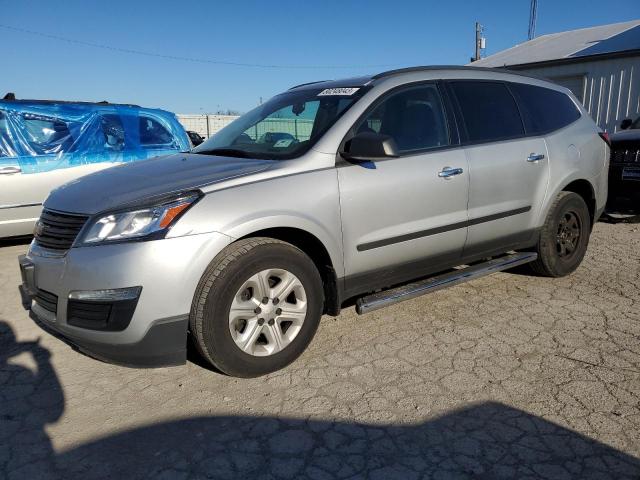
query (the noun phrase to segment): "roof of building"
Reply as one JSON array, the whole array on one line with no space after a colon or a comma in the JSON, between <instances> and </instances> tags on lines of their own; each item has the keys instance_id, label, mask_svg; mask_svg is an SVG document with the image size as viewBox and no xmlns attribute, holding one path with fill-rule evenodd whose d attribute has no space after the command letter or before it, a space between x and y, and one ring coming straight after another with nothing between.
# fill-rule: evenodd
<instances>
[{"instance_id":1,"label":"roof of building","mask_svg":"<svg viewBox=\"0 0 640 480\"><path fill-rule=\"evenodd\" d=\"M640 19L627 22L605 25L544 35L489 56L472 63L473 66L488 67L501 67L553 61L569 61L597 55L613 54L630 51L640 50Z\"/></svg>"}]
</instances>

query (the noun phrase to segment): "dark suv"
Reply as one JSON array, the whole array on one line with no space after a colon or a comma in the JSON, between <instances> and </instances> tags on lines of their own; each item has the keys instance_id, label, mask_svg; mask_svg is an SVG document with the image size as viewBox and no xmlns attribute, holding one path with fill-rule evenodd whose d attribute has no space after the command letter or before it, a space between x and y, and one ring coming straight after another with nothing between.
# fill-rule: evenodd
<instances>
[{"instance_id":1,"label":"dark suv","mask_svg":"<svg viewBox=\"0 0 640 480\"><path fill-rule=\"evenodd\" d=\"M609 196L606 208L610 211L619 213L640 214L640 116L634 120L627 118L620 125L621 131L611 135L611 153L609 177Z\"/></svg>"}]
</instances>

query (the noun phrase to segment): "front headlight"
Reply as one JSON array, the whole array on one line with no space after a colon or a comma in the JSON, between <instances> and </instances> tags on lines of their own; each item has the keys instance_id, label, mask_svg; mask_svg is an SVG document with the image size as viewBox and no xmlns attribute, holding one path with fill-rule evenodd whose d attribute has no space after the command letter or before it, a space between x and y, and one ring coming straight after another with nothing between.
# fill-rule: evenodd
<instances>
[{"instance_id":1,"label":"front headlight","mask_svg":"<svg viewBox=\"0 0 640 480\"><path fill-rule=\"evenodd\" d=\"M79 240L77 245L94 245L102 243L157 238L162 238L178 217L199 199L200 195L196 193L191 193L164 202L157 205L133 210L114 212L92 219Z\"/></svg>"}]
</instances>

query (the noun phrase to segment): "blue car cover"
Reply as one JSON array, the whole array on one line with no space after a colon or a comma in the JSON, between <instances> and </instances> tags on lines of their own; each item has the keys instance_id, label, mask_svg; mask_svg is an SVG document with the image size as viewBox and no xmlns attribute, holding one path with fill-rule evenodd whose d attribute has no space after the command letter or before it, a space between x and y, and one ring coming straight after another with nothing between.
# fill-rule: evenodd
<instances>
[{"instance_id":1,"label":"blue car cover","mask_svg":"<svg viewBox=\"0 0 640 480\"><path fill-rule=\"evenodd\" d=\"M5 100L0 102L0 167L18 166L24 175L101 162L129 162L172 153L189 150L190 144L186 133L173 114L160 109L149 109L128 105L54 102L48 101Z\"/></svg>"}]
</instances>

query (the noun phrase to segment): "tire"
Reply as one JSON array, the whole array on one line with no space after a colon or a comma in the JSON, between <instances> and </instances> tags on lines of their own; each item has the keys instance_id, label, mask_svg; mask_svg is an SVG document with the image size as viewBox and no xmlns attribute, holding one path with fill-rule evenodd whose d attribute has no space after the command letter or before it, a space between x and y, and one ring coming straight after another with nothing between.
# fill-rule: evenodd
<instances>
[{"instance_id":1,"label":"tire","mask_svg":"<svg viewBox=\"0 0 640 480\"><path fill-rule=\"evenodd\" d=\"M299 249L290 244L275 239L256 237L238 241L225 248L211 263L205 272L196 290L190 314L190 331L198 352L212 365L228 375L246 378L260 376L283 368L300 356L315 335L323 310L324 292L320 274L311 259ZM286 292L288 288L292 291L283 299L276 298L277 291ZM246 307L258 309L249 312Z\"/></svg>"},{"instance_id":2,"label":"tire","mask_svg":"<svg viewBox=\"0 0 640 480\"><path fill-rule=\"evenodd\" d=\"M551 277L560 277L568 275L578 268L584 257L588 245L591 228L591 219L589 210L583 198L574 192L562 191L552 204L544 224L540 232L537 247L538 259L529 265L536 274Z\"/></svg>"}]
</instances>

